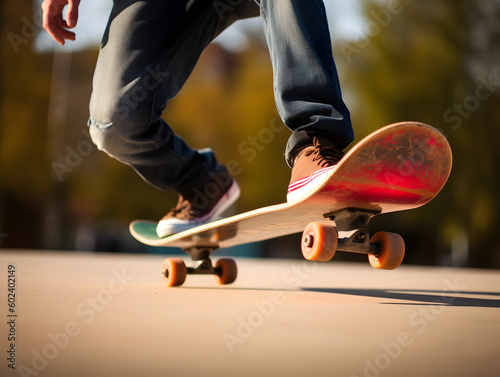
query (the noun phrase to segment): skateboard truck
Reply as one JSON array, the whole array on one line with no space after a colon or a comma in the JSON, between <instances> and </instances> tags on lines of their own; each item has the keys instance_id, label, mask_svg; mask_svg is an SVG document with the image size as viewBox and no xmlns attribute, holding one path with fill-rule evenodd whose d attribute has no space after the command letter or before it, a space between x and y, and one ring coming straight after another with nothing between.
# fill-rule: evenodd
<instances>
[{"instance_id":1,"label":"skateboard truck","mask_svg":"<svg viewBox=\"0 0 500 377\"><path fill-rule=\"evenodd\" d=\"M330 220L335 223L314 222L307 225L302 235L302 242L301 247L304 258L308 260L323 261L329 261L337 250L368 255L369 261L373 268L392 269L399 267L403 259L405 246L402 237L397 234L386 232L377 232L370 239L368 225L371 218L381 213L381 210L374 210L351 208L324 214L324 218Z\"/></svg>"},{"instance_id":2,"label":"skateboard truck","mask_svg":"<svg viewBox=\"0 0 500 377\"><path fill-rule=\"evenodd\" d=\"M187 274L220 275L220 269L214 268L212 261L209 256L210 256L211 252L217 249L217 247L203 247L198 246L194 247L181 249L190 255L194 263L194 267L187 267Z\"/></svg>"},{"instance_id":3,"label":"skateboard truck","mask_svg":"<svg viewBox=\"0 0 500 377\"><path fill-rule=\"evenodd\" d=\"M189 254L194 263L194 267L187 267L183 259L179 258L168 258L163 261L161 269L162 277L167 286L178 286L183 284L186 278L187 274L198 275L216 275L217 279L220 284L229 284L235 281L237 274L237 268L236 263L233 259L227 258L219 259L214 265L210 257L211 252L219 248L216 246L192 246L194 247L183 248L183 251Z\"/></svg>"},{"instance_id":4,"label":"skateboard truck","mask_svg":"<svg viewBox=\"0 0 500 377\"><path fill-rule=\"evenodd\" d=\"M349 252L363 254L372 254L376 255L380 253L380 248L377 243L370 243L368 224L371 218L381 213L381 210L368 211L368 210L352 208L346 208L348 209L325 214L324 217L335 222L338 234L337 249L339 251Z\"/></svg>"}]
</instances>

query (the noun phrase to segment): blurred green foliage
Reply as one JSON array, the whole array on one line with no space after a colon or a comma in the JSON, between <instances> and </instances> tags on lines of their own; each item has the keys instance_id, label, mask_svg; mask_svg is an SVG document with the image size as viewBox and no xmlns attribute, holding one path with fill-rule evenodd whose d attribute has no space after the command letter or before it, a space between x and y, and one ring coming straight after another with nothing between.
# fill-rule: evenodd
<instances>
[{"instance_id":1,"label":"blurred green foliage","mask_svg":"<svg viewBox=\"0 0 500 377\"><path fill-rule=\"evenodd\" d=\"M438 127L448 138L454 152L453 173L444 190L434 201L420 209L376 218L372 227L402 233L407 243L406 263L500 267L500 243L497 234L500 182L496 167L500 152L497 146L500 135L500 2L496 0L392 0L388 1L362 0L365 22L364 34L352 40L338 40L333 33L334 51L346 102L351 109L357 140L387 124L405 120L421 121ZM33 20L30 3L5 0L0 5L0 225L1 247L127 250L141 250L127 234L127 223L134 218L159 219L177 201L174 193L162 193L147 185L130 169L100 152L90 143L86 126L92 74L97 55L97 49L64 55L40 54L32 51L33 37L26 26L26 19ZM250 48L240 53L230 53L217 46L210 46L180 94L168 104L163 117L193 147L214 149L220 160L230 165L244 191L237 212L284 201L290 172L282 156L289 132L282 124L275 110L272 86L272 71L267 49L259 36L251 36ZM266 255L278 256L280 252L268 250L278 246L286 256L301 256L295 237L263 244ZM100 248L88 239L104 239Z\"/></svg>"}]
</instances>

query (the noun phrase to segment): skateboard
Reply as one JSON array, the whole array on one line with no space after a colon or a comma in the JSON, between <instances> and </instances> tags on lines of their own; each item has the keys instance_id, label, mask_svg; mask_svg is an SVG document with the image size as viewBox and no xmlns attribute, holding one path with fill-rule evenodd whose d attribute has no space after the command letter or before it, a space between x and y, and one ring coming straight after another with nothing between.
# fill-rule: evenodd
<instances>
[{"instance_id":1,"label":"skateboard","mask_svg":"<svg viewBox=\"0 0 500 377\"><path fill-rule=\"evenodd\" d=\"M337 251L367 254L369 262L374 268L389 269L397 268L402 262L405 250L404 240L399 234L381 231L371 237L368 226L371 218L381 214L417 208L431 201L439 192L446 182L451 171L452 157L450 146L443 134L431 126L416 122L401 122L384 127L367 136L353 147L332 170L327 173L313 190L295 201L265 207L195 227L189 230L161 238L156 235L156 222L140 220L133 221L130 225L130 231L134 238L147 245L178 247L190 255L194 267L187 267L182 258L168 258L163 261L161 269L162 277L167 286L178 286L183 284L187 274L214 274L221 284L230 284L236 279L237 267L234 259L222 258L214 266L210 258L212 252L218 249L302 232L301 243L302 254L307 260L329 261Z\"/></svg>"}]
</instances>

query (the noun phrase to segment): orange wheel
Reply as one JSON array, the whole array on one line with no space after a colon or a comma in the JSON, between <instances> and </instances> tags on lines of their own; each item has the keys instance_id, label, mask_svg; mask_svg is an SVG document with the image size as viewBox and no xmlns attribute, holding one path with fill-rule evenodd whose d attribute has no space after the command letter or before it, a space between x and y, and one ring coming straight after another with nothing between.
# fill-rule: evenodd
<instances>
[{"instance_id":1,"label":"orange wheel","mask_svg":"<svg viewBox=\"0 0 500 377\"><path fill-rule=\"evenodd\" d=\"M369 255L369 261L372 267L380 269L392 270L398 267L402 263L405 252L405 246L403 238L398 234L386 232L377 232L372 237L370 241L379 245L380 251L377 256L372 254Z\"/></svg>"},{"instance_id":2,"label":"orange wheel","mask_svg":"<svg viewBox=\"0 0 500 377\"><path fill-rule=\"evenodd\" d=\"M228 258L224 258L217 261L214 268L220 268L220 275L217 275L218 282L222 285L227 284L231 284L236 280L237 274L237 267L236 262L232 259Z\"/></svg>"},{"instance_id":3,"label":"orange wheel","mask_svg":"<svg viewBox=\"0 0 500 377\"><path fill-rule=\"evenodd\" d=\"M163 261L161 267L162 279L168 287L179 286L183 284L186 278L187 273L187 269L184 261L180 258L168 258Z\"/></svg>"},{"instance_id":4,"label":"orange wheel","mask_svg":"<svg viewBox=\"0 0 500 377\"><path fill-rule=\"evenodd\" d=\"M336 227L334 225L317 223L309 223L305 229L302 235L301 247L304 258L308 260L321 261L329 261L334 255L336 251L338 238Z\"/></svg>"}]
</instances>

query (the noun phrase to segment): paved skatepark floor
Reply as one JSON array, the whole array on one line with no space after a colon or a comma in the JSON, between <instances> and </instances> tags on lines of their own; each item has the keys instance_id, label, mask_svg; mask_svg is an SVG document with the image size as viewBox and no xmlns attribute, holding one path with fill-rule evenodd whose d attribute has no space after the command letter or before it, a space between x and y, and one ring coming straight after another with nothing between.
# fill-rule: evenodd
<instances>
[{"instance_id":1,"label":"paved skatepark floor","mask_svg":"<svg viewBox=\"0 0 500 377\"><path fill-rule=\"evenodd\" d=\"M368 265L337 262L317 263L295 260L238 259L238 278L233 285L219 286L212 276L188 276L184 285L178 288L163 287L160 275L162 256L24 251L0 251L2 316L0 376L76 377L85 376L336 376L354 377L369 376L500 376L500 271L402 266L394 271L375 270ZM8 274L15 277L15 301L8 294Z\"/></svg>"}]
</instances>

